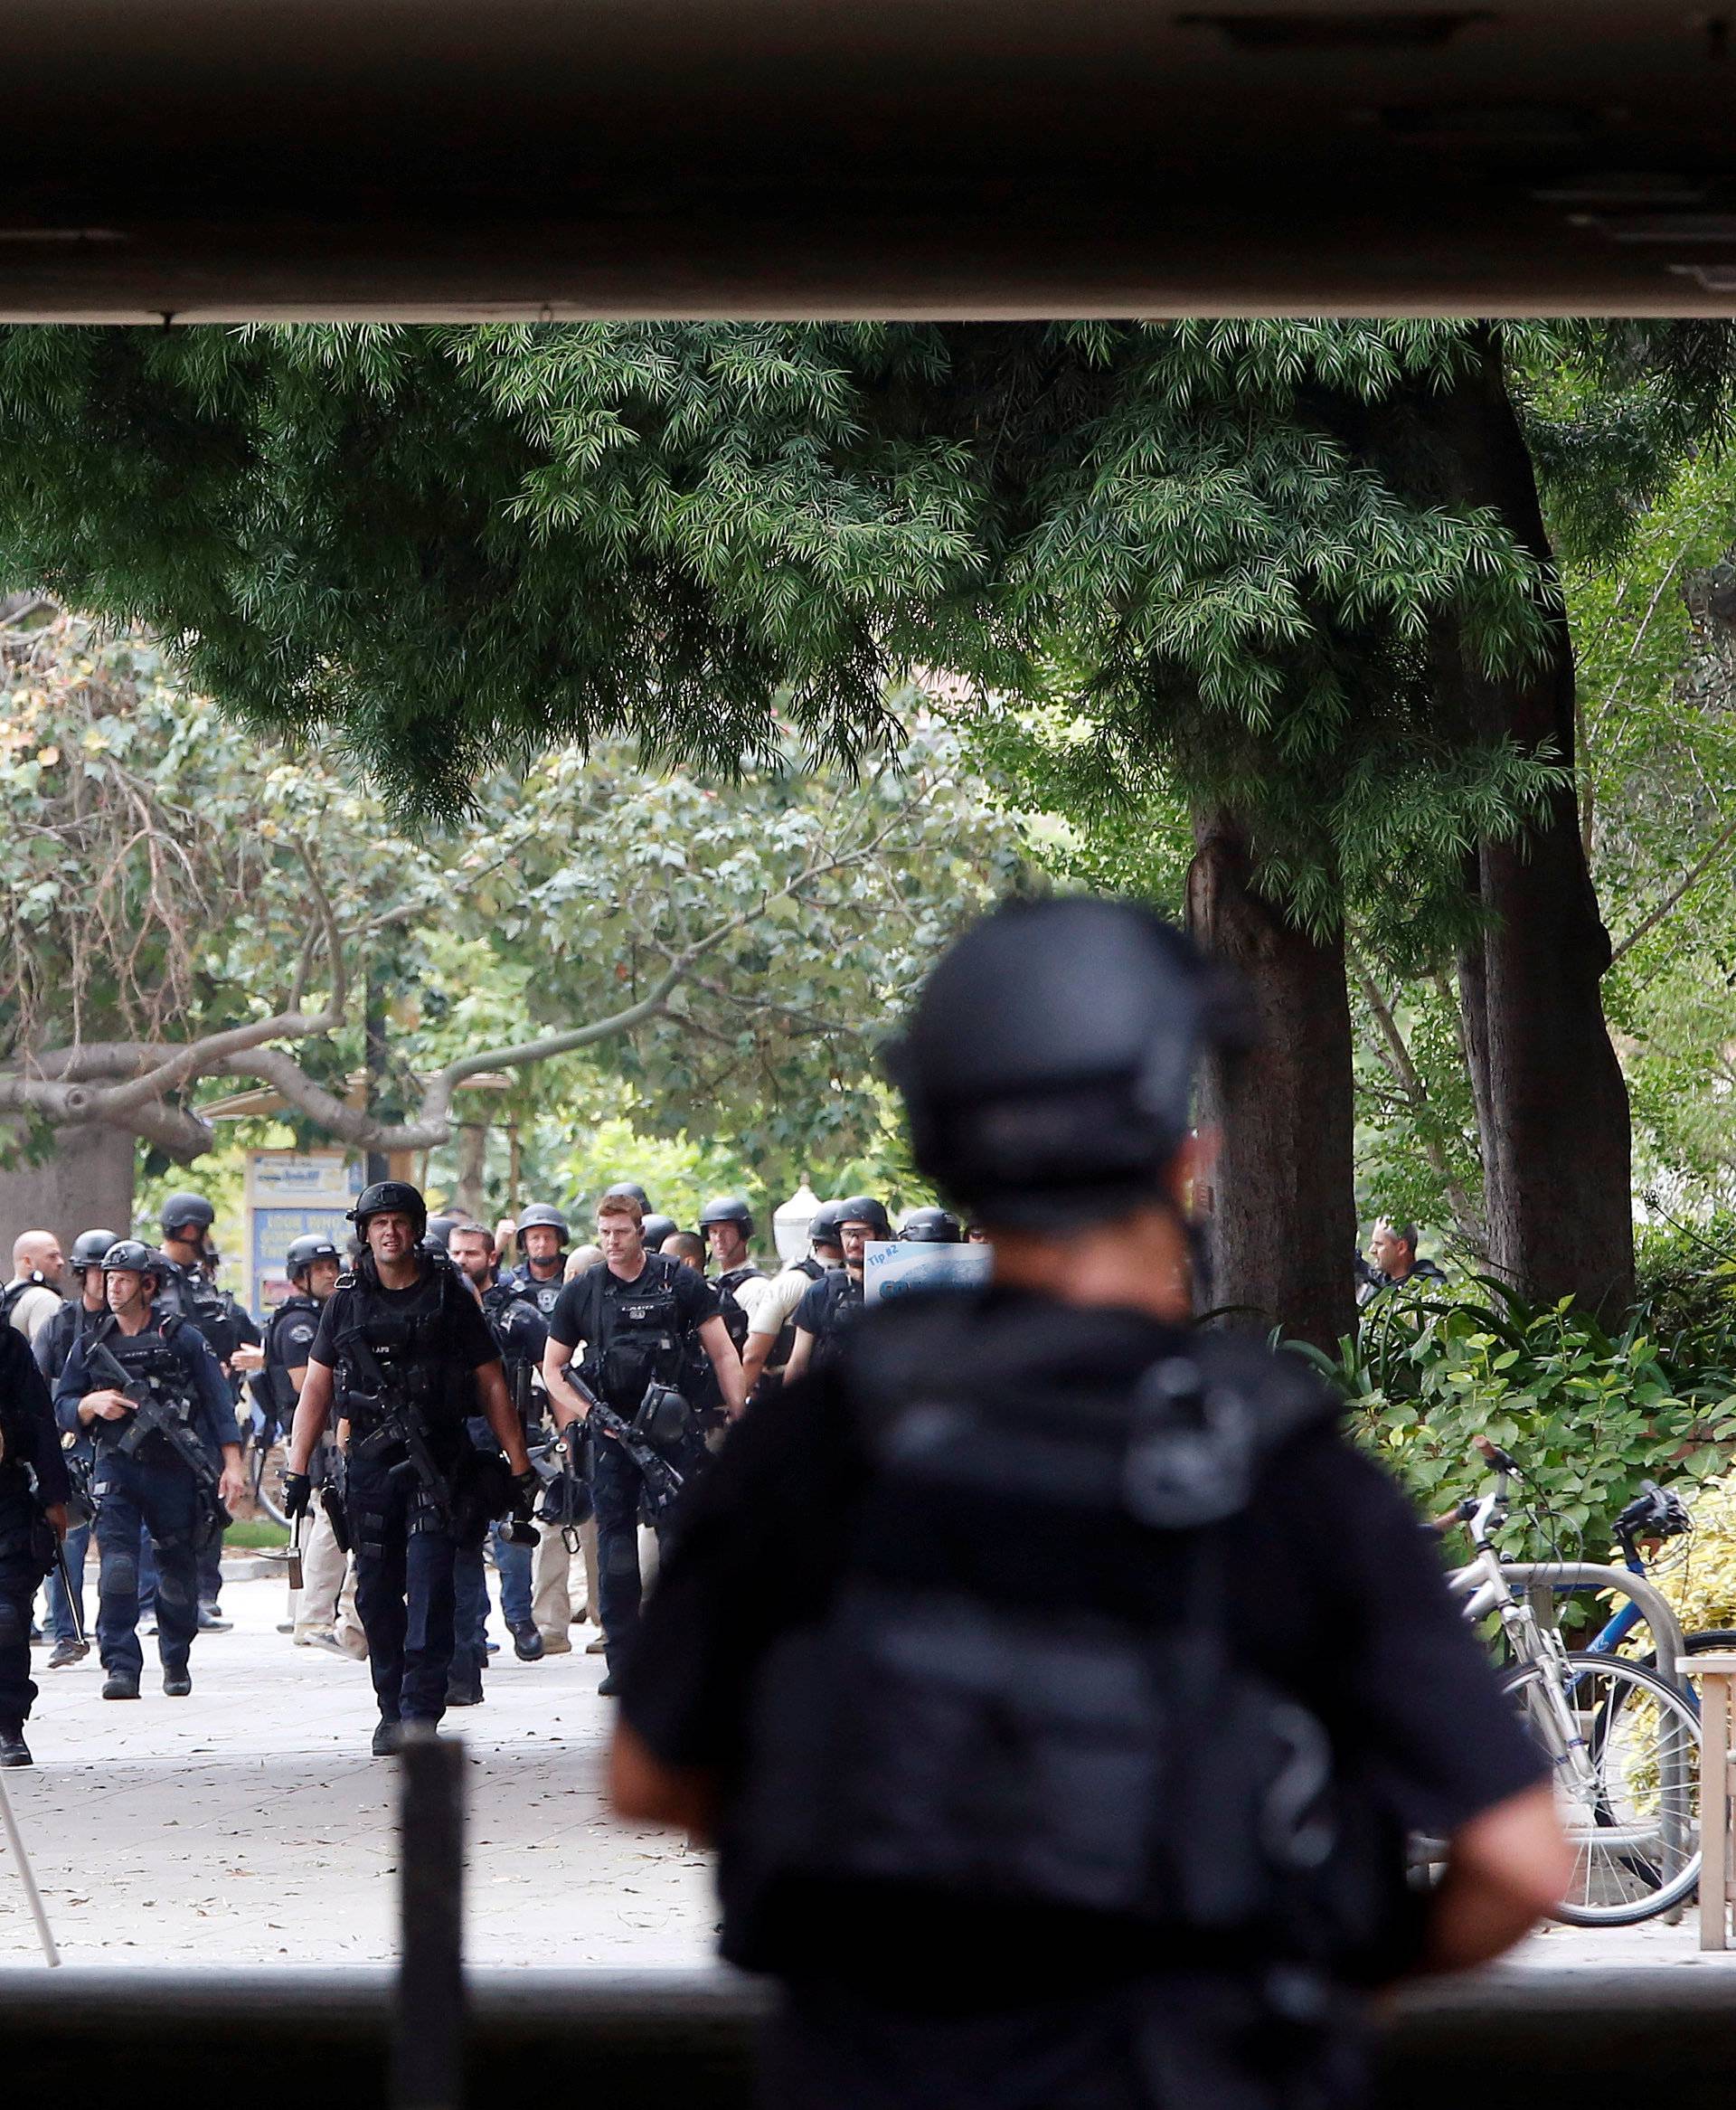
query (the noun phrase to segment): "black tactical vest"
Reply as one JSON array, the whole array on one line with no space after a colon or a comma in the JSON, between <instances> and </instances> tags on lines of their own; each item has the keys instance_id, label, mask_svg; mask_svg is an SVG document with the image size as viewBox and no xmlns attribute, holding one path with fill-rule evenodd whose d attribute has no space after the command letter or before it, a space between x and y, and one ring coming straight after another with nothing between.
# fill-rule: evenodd
<instances>
[{"instance_id":1,"label":"black tactical vest","mask_svg":"<svg viewBox=\"0 0 1736 2110\"><path fill-rule=\"evenodd\" d=\"M722 1315L728 1333L739 1354L742 1350L748 1336L750 1320L748 1312L736 1299L735 1291L747 1281L763 1279L762 1271L750 1263L728 1271L717 1277L713 1285L719 1296Z\"/></svg>"},{"instance_id":2,"label":"black tactical vest","mask_svg":"<svg viewBox=\"0 0 1736 2110\"><path fill-rule=\"evenodd\" d=\"M835 1520L847 1558L823 1611L776 1642L754 1678L742 1784L721 1840L725 1957L753 1969L800 1970L841 1905L838 1885L897 1886L912 1906L1059 1915L1052 1925L1124 1927L1146 1954L1203 1967L1294 1958L1335 1970L1367 1946L1403 1888L1401 1843L1379 1827L1363 1833L1341 1794L1327 1733L1297 1698L1237 1658L1226 1623L1222 1526L1247 1508L1265 1463L1297 1435L1335 1419L1337 1406L1301 1369L1222 1335L1184 1338L1120 1393L1069 1390L1050 1367L1040 1333L1048 1315L979 1321L976 1300L932 1297L874 1314L845 1336L840 1383L863 1462L854 1501ZM1099 1574L1090 1551L1109 1532L1146 1544L1175 1582L1170 1615ZM1040 1545L1055 1573L1042 1591L1004 1560L1007 1543ZM991 1356L1020 1324L1034 1329L1023 1384L1019 1354Z\"/></svg>"},{"instance_id":3,"label":"black tactical vest","mask_svg":"<svg viewBox=\"0 0 1736 2110\"><path fill-rule=\"evenodd\" d=\"M680 1385L684 1361L684 1320L675 1290L675 1272L683 1263L664 1255L646 1255L642 1274L630 1285L622 1284L601 1265L594 1271L585 1332L587 1349L581 1374L618 1412L630 1415L639 1407L648 1384Z\"/></svg>"},{"instance_id":4,"label":"black tactical vest","mask_svg":"<svg viewBox=\"0 0 1736 2110\"><path fill-rule=\"evenodd\" d=\"M370 1271L343 1274L334 1291L334 1419L349 1420L356 1435L363 1435L394 1413L411 1409L432 1436L452 1439L462 1434L466 1418L475 1410L472 1373L459 1367L451 1351L450 1301L466 1293L449 1266L429 1263L413 1298L388 1300Z\"/></svg>"},{"instance_id":5,"label":"black tactical vest","mask_svg":"<svg viewBox=\"0 0 1736 2110\"><path fill-rule=\"evenodd\" d=\"M199 1398L192 1375L174 1343L184 1320L171 1311L161 1316L135 1336L123 1335L111 1314L93 1330L91 1338L100 1342L127 1372L129 1379L144 1385L158 1403L169 1406L184 1426L193 1427ZM112 1444L127 1432L128 1419L94 1421L90 1429L99 1447Z\"/></svg>"}]
</instances>

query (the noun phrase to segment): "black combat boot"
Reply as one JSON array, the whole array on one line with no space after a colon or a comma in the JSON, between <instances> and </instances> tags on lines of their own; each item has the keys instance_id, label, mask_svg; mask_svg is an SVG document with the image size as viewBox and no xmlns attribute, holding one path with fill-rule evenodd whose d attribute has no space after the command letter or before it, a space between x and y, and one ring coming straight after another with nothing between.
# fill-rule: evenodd
<instances>
[{"instance_id":1,"label":"black combat boot","mask_svg":"<svg viewBox=\"0 0 1736 2110\"><path fill-rule=\"evenodd\" d=\"M373 1756L395 1755L401 1742L401 1723L395 1719L382 1717L373 1732L371 1748Z\"/></svg>"},{"instance_id":2,"label":"black combat boot","mask_svg":"<svg viewBox=\"0 0 1736 2110\"><path fill-rule=\"evenodd\" d=\"M0 1720L0 1767L9 1768L28 1767L33 1765L33 1756L24 1739L23 1723L17 1720Z\"/></svg>"},{"instance_id":3,"label":"black combat boot","mask_svg":"<svg viewBox=\"0 0 1736 2110\"><path fill-rule=\"evenodd\" d=\"M118 1700L136 1699L139 1698L139 1683L137 1676L127 1671L118 1670L108 1673L101 1689L101 1698L106 1700Z\"/></svg>"},{"instance_id":4,"label":"black combat boot","mask_svg":"<svg viewBox=\"0 0 1736 2110\"><path fill-rule=\"evenodd\" d=\"M189 1696L193 1689L188 1667L184 1664L174 1667L165 1667L163 1675L163 1690L167 1697L180 1698Z\"/></svg>"},{"instance_id":5,"label":"black combat boot","mask_svg":"<svg viewBox=\"0 0 1736 2110\"><path fill-rule=\"evenodd\" d=\"M522 1661L532 1661L542 1660L545 1653L544 1641L533 1621L512 1628L515 1655Z\"/></svg>"}]
</instances>

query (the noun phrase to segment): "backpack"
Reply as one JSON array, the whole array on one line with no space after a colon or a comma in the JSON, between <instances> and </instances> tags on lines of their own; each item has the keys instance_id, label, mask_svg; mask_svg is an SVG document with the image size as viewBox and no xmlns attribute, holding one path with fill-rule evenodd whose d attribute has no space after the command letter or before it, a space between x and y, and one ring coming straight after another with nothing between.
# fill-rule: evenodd
<instances>
[{"instance_id":1,"label":"backpack","mask_svg":"<svg viewBox=\"0 0 1736 2110\"><path fill-rule=\"evenodd\" d=\"M1282 1444L1337 1412L1305 1373L1226 1336L1200 1336L1147 1370L1109 1413L1103 1396L986 1396L974 1384L968 1299L908 1300L854 1327L842 1351L841 1386L868 1466L839 1581L822 1615L772 1642L752 1686L741 1789L721 1841L725 1957L753 1970L802 1969L800 1916L788 1910L791 1895L854 1884L990 1912L1052 1909L1127 1929L1144 1953L1310 1961L1330 1971L1374 1937L1403 1881L1401 1842L1385 1833L1372 1853L1353 1839L1327 1732L1301 1702L1235 1658L1228 1628L1223 1526L1246 1508L1260 1473ZM1052 1604L1040 1586L993 1598L967 1586L964 1556L915 1582L877 1555L919 1487L986 1537L1052 1509L1060 1532L1134 1527L1170 1547L1184 1580L1167 1619Z\"/></svg>"}]
</instances>

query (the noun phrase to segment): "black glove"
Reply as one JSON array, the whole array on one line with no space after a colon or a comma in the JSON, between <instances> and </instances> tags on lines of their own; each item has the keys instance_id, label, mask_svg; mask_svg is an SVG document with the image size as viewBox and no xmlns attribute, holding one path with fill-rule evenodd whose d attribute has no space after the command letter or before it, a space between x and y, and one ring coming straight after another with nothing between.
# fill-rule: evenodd
<instances>
[{"instance_id":1,"label":"black glove","mask_svg":"<svg viewBox=\"0 0 1736 2110\"><path fill-rule=\"evenodd\" d=\"M512 1515L517 1522L528 1524L533 1517L536 1500L540 1490L540 1482L533 1470L527 1470L513 1476L514 1499Z\"/></svg>"},{"instance_id":2,"label":"black glove","mask_svg":"<svg viewBox=\"0 0 1736 2110\"><path fill-rule=\"evenodd\" d=\"M307 1514L311 1505L313 1490L310 1473L285 1471L282 1483L284 1512L292 1519Z\"/></svg>"}]
</instances>

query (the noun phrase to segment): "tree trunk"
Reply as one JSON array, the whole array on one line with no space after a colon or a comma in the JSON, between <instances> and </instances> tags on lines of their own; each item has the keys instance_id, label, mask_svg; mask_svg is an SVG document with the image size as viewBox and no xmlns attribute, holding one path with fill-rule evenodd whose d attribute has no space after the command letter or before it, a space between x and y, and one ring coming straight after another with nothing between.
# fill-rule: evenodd
<instances>
[{"instance_id":1,"label":"tree trunk","mask_svg":"<svg viewBox=\"0 0 1736 2110\"><path fill-rule=\"evenodd\" d=\"M57 1130L53 1154L39 1163L0 1169L0 1255L9 1273L12 1241L25 1230L46 1229L57 1233L64 1249L83 1230L103 1227L126 1236L131 1230L137 1143L134 1136L108 1127L89 1125Z\"/></svg>"},{"instance_id":2,"label":"tree trunk","mask_svg":"<svg viewBox=\"0 0 1736 2110\"><path fill-rule=\"evenodd\" d=\"M458 1128L458 1171L455 1197L458 1206L473 1217L481 1220L484 1207L489 1127L486 1122L465 1122Z\"/></svg>"},{"instance_id":3,"label":"tree trunk","mask_svg":"<svg viewBox=\"0 0 1736 2110\"><path fill-rule=\"evenodd\" d=\"M1220 1131L1206 1219L1213 1277L1204 1300L1212 1306L1250 1306L1261 1325L1281 1325L1287 1335L1329 1350L1354 1327L1354 1252L1353 1038L1342 937L1320 945L1290 927L1278 910L1252 891L1252 856L1245 835L1231 817L1216 812L1195 818L1196 851L1188 879L1188 922L1198 941L1244 976L1255 1002L1260 1045L1245 1056L1208 1058L1202 1073L1201 1126Z\"/></svg>"},{"instance_id":4,"label":"tree trunk","mask_svg":"<svg viewBox=\"0 0 1736 2110\"><path fill-rule=\"evenodd\" d=\"M1575 792L1571 785L1556 794L1544 824L1520 843L1478 845L1473 881L1487 917L1483 933L1461 955L1459 978L1467 1044L1476 1069L1491 1265L1525 1298L1549 1301L1571 1294L1590 1310L1611 1317L1631 1301L1634 1288L1630 1112L1626 1086L1604 1020L1599 984L1611 954L1585 856ZM1497 344L1486 333L1478 366L1450 390L1424 402L1422 414L1447 443L1448 491L1455 500L1495 508L1516 538L1548 567L1553 563L1524 440L1505 386ZM1492 679L1477 669L1462 639L1446 640L1438 663L1442 722L1486 741L1509 739L1531 752L1548 748L1571 766L1574 758L1574 663L1565 615L1556 615L1544 663L1522 673Z\"/></svg>"}]
</instances>

